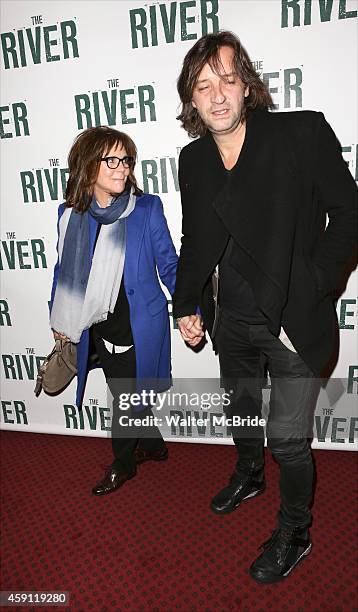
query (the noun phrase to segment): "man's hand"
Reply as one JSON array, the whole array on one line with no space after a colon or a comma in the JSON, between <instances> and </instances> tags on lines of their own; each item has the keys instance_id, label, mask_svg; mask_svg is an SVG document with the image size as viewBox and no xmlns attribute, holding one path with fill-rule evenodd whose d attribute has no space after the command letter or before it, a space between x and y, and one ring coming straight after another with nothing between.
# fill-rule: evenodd
<instances>
[{"instance_id":1,"label":"man's hand","mask_svg":"<svg viewBox=\"0 0 358 612\"><path fill-rule=\"evenodd\" d=\"M188 343L192 348L199 344L202 339L204 335L202 318L200 315L194 314L196 315L191 315L182 317L177 319L177 323L182 337L184 341Z\"/></svg>"}]
</instances>

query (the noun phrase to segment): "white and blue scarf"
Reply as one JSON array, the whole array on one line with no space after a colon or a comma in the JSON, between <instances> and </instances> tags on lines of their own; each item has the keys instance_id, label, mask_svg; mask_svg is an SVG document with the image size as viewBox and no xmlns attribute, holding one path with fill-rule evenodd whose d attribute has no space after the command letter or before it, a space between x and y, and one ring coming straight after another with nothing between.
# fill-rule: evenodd
<instances>
[{"instance_id":1,"label":"white and blue scarf","mask_svg":"<svg viewBox=\"0 0 358 612\"><path fill-rule=\"evenodd\" d=\"M134 209L136 200L133 187L129 193L128 191L116 197L108 207L101 209L94 197L88 210L81 214L70 208L66 208L60 219L58 248L60 269L50 319L52 329L67 336L73 343L78 343L83 331L96 323L106 320L109 312L113 313L119 292L123 273L126 245L126 218ZM92 261L91 260L89 237L89 215L95 218L101 226Z\"/></svg>"}]
</instances>

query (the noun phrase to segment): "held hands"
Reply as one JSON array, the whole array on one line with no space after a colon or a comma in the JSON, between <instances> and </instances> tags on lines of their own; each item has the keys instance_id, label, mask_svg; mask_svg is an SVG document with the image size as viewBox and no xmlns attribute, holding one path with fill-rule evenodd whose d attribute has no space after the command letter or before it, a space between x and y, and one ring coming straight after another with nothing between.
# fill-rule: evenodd
<instances>
[{"instance_id":1,"label":"held hands","mask_svg":"<svg viewBox=\"0 0 358 612\"><path fill-rule=\"evenodd\" d=\"M177 319L177 323L182 337L184 341L188 343L192 348L198 345L204 336L202 317L196 314L192 315L182 317Z\"/></svg>"}]
</instances>

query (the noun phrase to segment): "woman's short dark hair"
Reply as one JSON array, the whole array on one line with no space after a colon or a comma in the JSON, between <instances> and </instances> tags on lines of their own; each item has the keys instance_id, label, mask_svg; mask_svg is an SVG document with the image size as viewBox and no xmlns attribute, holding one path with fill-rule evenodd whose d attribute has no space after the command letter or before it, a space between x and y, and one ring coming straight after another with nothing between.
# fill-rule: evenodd
<instances>
[{"instance_id":1,"label":"woman's short dark hair","mask_svg":"<svg viewBox=\"0 0 358 612\"><path fill-rule=\"evenodd\" d=\"M99 126L86 129L77 136L70 150L68 157L69 176L65 195L67 207L72 207L79 212L84 212L89 208L93 195L94 187L98 174L102 158L106 156L113 148L119 145L125 148L127 155L134 158L134 162L130 169L127 182L134 187L136 196L142 193L138 186L134 174L134 168L137 157L137 150L135 145L131 138L126 134L106 126Z\"/></svg>"},{"instance_id":2,"label":"woman's short dark hair","mask_svg":"<svg viewBox=\"0 0 358 612\"><path fill-rule=\"evenodd\" d=\"M183 66L178 80L177 87L183 108L177 118L182 122L182 126L191 137L203 136L206 132L207 128L196 110L192 105L193 91L199 75L205 64L209 63L212 70L219 75L222 70L219 53L221 47L226 46L231 47L234 52L234 68L245 86L249 86L249 94L245 99L242 118L244 118L247 112L256 108L267 109L274 107L273 101L266 87L253 67L252 63L245 49L236 35L228 30L205 35L197 41L184 58Z\"/></svg>"}]
</instances>

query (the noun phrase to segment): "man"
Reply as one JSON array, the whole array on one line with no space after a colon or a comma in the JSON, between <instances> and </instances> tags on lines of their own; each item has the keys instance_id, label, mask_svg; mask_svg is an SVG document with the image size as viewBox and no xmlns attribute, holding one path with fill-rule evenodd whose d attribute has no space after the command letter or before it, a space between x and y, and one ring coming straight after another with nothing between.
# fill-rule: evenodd
<instances>
[{"instance_id":1,"label":"man","mask_svg":"<svg viewBox=\"0 0 358 612\"><path fill-rule=\"evenodd\" d=\"M253 578L263 583L276 582L284 578L311 550L310 534L313 466L309 440L309 425L317 393L317 379L332 369L337 350L338 329L333 298L356 240L357 212L356 186L340 153L338 142L321 112L269 113L273 102L236 36L227 31L203 36L186 55L178 82L182 111L178 117L191 137L201 137L182 149L179 161L179 176L183 214L183 234L173 309L183 338L191 347L201 343L206 327L219 354L221 372L226 389L233 391L229 414L244 417L260 416L265 363L271 378L270 412L267 424L268 447L279 464L281 501L277 528L249 570ZM234 511L244 501L264 492L264 433L261 427L239 427L232 430L239 458L229 484L213 498L210 508L219 515ZM213 295L212 278L218 268L219 295ZM326 212L330 221L325 229Z\"/></svg>"}]
</instances>

